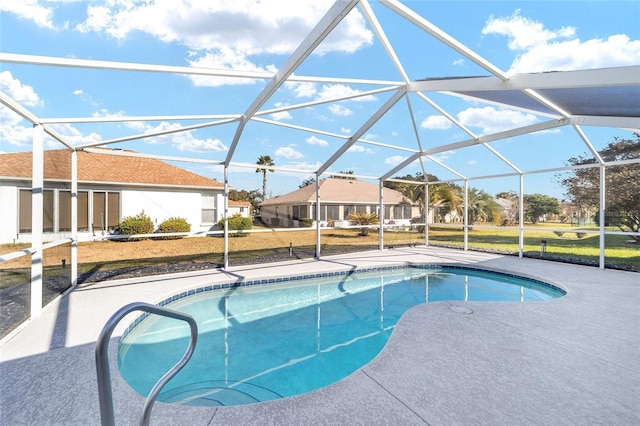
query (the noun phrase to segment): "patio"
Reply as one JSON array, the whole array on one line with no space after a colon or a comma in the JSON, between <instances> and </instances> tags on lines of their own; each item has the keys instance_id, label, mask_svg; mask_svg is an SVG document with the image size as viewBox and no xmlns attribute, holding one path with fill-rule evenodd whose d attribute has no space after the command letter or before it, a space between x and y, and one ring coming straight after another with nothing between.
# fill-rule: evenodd
<instances>
[{"instance_id":1,"label":"patio","mask_svg":"<svg viewBox=\"0 0 640 426\"><path fill-rule=\"evenodd\" d=\"M106 320L119 308L135 300L156 303L172 294L207 284L288 275L311 270L317 272L402 263L458 263L519 274L553 283L567 290L567 296L550 301L522 303L492 302L433 302L415 307L401 319L385 349L370 363L342 381L325 388L296 397L245 406L213 408L180 407L156 402L151 419L153 425L282 424L536 424L640 424L640 323L638 274L516 257L422 246L413 248L367 252L265 265L243 266L222 270L83 284L52 305L0 348L0 425L34 425L100 424L94 357L95 341ZM128 317L116 329L110 345L116 424L137 424L144 401L120 377L115 366L115 353L119 337L128 324ZM452 306L465 306L472 314L461 313Z\"/></svg>"}]
</instances>

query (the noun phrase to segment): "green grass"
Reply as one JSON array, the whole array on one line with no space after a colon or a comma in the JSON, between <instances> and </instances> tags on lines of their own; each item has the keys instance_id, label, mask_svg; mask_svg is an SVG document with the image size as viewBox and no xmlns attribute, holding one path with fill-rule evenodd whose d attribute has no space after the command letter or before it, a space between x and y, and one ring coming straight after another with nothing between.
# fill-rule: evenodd
<instances>
[{"instance_id":1,"label":"green grass","mask_svg":"<svg viewBox=\"0 0 640 426\"><path fill-rule=\"evenodd\" d=\"M544 225L527 225L535 230L524 230L523 247L523 252L528 255L540 255L542 240L546 240L546 257L566 260L573 259L597 263L599 259L599 234L586 234L581 238L577 237L578 230L556 224ZM492 251L504 253L517 253L519 245L517 228L494 229L484 229L475 227L468 234L469 249ZM605 263L612 267L630 268L640 271L640 244L629 243L630 237L617 235L607 235L605 241ZM429 243L452 245L458 247L463 247L464 236L461 228L436 227L430 227ZM558 236L548 228L564 228L568 228L563 235ZM597 228L583 228L583 230L597 230Z\"/></svg>"}]
</instances>

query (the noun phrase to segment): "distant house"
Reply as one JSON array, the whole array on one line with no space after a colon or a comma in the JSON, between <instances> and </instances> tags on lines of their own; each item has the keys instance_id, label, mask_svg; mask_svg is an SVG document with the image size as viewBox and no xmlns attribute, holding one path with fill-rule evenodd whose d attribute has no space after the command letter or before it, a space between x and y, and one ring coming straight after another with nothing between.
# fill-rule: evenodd
<instances>
[{"instance_id":1,"label":"distant house","mask_svg":"<svg viewBox=\"0 0 640 426\"><path fill-rule=\"evenodd\" d=\"M299 226L299 220L304 218L319 219L323 227L332 224L336 226L349 226L348 217L350 213L379 213L380 203L380 190L378 185L363 181L333 178L328 178L320 181L320 217L316 218L316 184L311 184L287 194L268 199L259 205L262 219L265 223L276 226L293 227ZM412 217L420 216L418 205L397 191L387 188L383 188L384 219L385 223L394 222L398 224L409 224Z\"/></svg>"},{"instance_id":2,"label":"distant house","mask_svg":"<svg viewBox=\"0 0 640 426\"><path fill-rule=\"evenodd\" d=\"M114 150L101 149L90 152L78 151L78 231L87 235L103 234L113 231L122 218L135 215L143 211L157 225L170 217L183 217L190 223L192 232L208 231L224 214L223 203L224 185L220 182L199 175L156 159L119 155ZM0 243L29 242L31 237L31 188L32 152L0 154ZM71 236L71 151L63 149L44 151L44 242Z\"/></svg>"},{"instance_id":3,"label":"distant house","mask_svg":"<svg viewBox=\"0 0 640 426\"><path fill-rule=\"evenodd\" d=\"M246 201L236 201L228 200L228 216L230 217L236 215L234 214L239 214L244 217L251 217L252 211L252 206L250 202Z\"/></svg>"}]
</instances>

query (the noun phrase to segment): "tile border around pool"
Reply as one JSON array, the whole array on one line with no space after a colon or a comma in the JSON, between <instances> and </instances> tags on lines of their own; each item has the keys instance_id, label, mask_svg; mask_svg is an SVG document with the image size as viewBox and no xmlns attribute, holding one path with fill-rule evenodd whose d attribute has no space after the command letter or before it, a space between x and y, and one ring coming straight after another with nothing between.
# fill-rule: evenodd
<instances>
[{"instance_id":1,"label":"tile border around pool","mask_svg":"<svg viewBox=\"0 0 640 426\"><path fill-rule=\"evenodd\" d=\"M540 286L546 287L566 295L566 291L559 287L541 280L520 275L491 269L453 264L426 263L422 264L407 264L358 268L354 270L335 271L291 276L287 277L271 278L209 285L181 292L165 299L156 304L162 307L181 299L196 294L211 291L241 287L272 284L309 279L332 277L333 276L348 276L354 274L390 270L395 270L412 268L419 269L452 269L479 272L486 272L512 278L516 278L533 283ZM138 317L126 328L121 337L123 339L139 324L150 314L145 312Z\"/></svg>"}]
</instances>

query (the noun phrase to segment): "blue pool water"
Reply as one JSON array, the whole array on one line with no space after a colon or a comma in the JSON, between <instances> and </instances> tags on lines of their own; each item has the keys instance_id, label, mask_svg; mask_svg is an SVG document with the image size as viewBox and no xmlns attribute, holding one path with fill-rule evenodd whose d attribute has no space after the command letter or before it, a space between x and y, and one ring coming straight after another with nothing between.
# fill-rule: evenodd
<instances>
[{"instance_id":1,"label":"blue pool water","mask_svg":"<svg viewBox=\"0 0 640 426\"><path fill-rule=\"evenodd\" d=\"M562 290L546 284L509 275L462 268L425 266L421 268L413 267L357 273L263 285L242 285L220 290L203 291L177 298L164 306L191 314L198 323L199 335L196 349L189 363L165 388L157 400L191 405L239 405L291 396L323 387L347 376L373 359L383 348L400 317L413 306L426 302L450 300L523 302L556 298L565 294ZM180 359L188 345L189 327L178 321L151 315L139 321L124 334L118 350L118 363L121 374L136 391L146 396L156 381Z\"/></svg>"}]
</instances>

